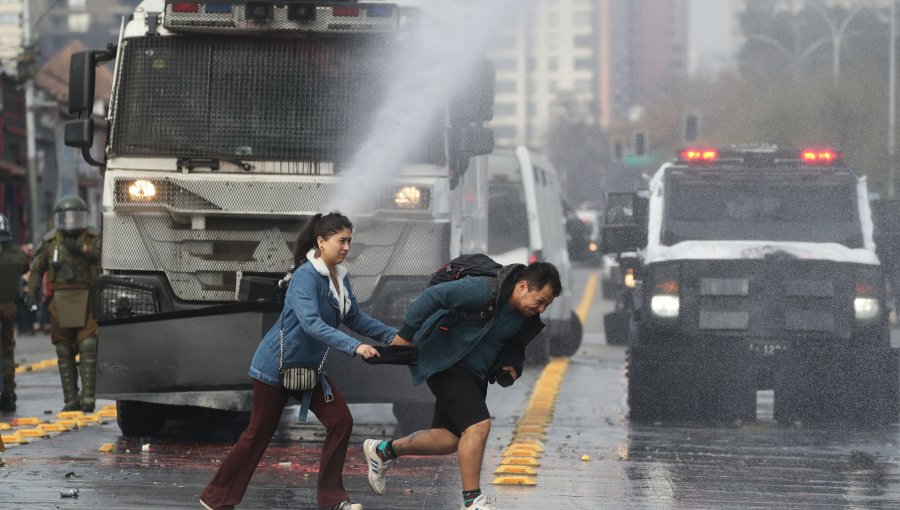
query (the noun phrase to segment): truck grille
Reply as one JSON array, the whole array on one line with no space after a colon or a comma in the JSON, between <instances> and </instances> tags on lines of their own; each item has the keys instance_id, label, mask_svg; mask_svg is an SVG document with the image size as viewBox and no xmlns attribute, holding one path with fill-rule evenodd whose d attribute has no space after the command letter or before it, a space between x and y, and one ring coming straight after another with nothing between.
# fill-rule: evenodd
<instances>
[{"instance_id":1,"label":"truck grille","mask_svg":"<svg viewBox=\"0 0 900 510\"><path fill-rule=\"evenodd\" d=\"M804 260L748 261L681 262L680 267L682 328L685 333L702 332L756 338L834 337L851 338L855 325L853 302L857 280L869 270L860 266L822 261Z\"/></svg>"},{"instance_id":2,"label":"truck grille","mask_svg":"<svg viewBox=\"0 0 900 510\"><path fill-rule=\"evenodd\" d=\"M239 274L245 273L282 275L293 265L293 246L301 220L250 219L237 217L207 218L203 230L191 230L189 217L182 223L167 214L126 214L104 213L102 266L106 270L114 272L164 272L176 298L187 301L235 302ZM369 300L382 275L428 275L448 257L449 224L431 221L354 219L355 229L352 249L345 264L349 269L355 293L361 304Z\"/></svg>"}]
</instances>

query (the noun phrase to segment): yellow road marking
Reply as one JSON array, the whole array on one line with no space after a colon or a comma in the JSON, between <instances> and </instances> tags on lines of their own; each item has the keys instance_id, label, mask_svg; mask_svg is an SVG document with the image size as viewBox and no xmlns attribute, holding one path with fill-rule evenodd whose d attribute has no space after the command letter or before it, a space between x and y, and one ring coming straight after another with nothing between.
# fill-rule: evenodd
<instances>
[{"instance_id":1,"label":"yellow road marking","mask_svg":"<svg viewBox=\"0 0 900 510\"><path fill-rule=\"evenodd\" d=\"M522 475L527 475L536 476L537 472L534 468L529 466L511 465L500 465L493 473L499 475L505 474Z\"/></svg>"},{"instance_id":2,"label":"yellow road marking","mask_svg":"<svg viewBox=\"0 0 900 510\"><path fill-rule=\"evenodd\" d=\"M38 417L26 417L14 418L10 423L0 422L0 430L13 430L12 434L2 436L3 442L11 445L22 444L28 444L40 438L50 437L50 433L61 433L98 424L106 423L106 418L116 418L115 403L105 406L95 413L87 414L77 411L59 413L57 419L46 423Z\"/></svg>"},{"instance_id":3,"label":"yellow road marking","mask_svg":"<svg viewBox=\"0 0 900 510\"><path fill-rule=\"evenodd\" d=\"M579 305L576 310L576 313L583 324L586 323L587 316L593 303L599 280L597 272L592 272L589 276L583 295Z\"/></svg>"},{"instance_id":4,"label":"yellow road marking","mask_svg":"<svg viewBox=\"0 0 900 510\"><path fill-rule=\"evenodd\" d=\"M58 358L49 358L25 365L20 365L15 369L15 373L20 374L28 372L36 372L58 366ZM80 360L80 355L76 355L75 358L76 363Z\"/></svg>"},{"instance_id":5,"label":"yellow road marking","mask_svg":"<svg viewBox=\"0 0 900 510\"><path fill-rule=\"evenodd\" d=\"M544 453L542 441L546 436L546 430L551 424L558 394L569 365L569 358L564 357L551 360L544 368L535 384L526 411L514 428L513 437L503 454L500 465L494 472L498 477L493 480L493 485L518 485L535 486L540 463L537 459ZM591 272L576 312L581 322L585 323L596 293L599 279L597 272Z\"/></svg>"}]
</instances>

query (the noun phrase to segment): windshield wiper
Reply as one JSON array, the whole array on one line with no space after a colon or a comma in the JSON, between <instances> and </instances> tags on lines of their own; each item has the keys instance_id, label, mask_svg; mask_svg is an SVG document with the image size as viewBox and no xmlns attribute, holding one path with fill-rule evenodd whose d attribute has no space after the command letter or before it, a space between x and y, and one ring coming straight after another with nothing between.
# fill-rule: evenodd
<instances>
[{"instance_id":1,"label":"windshield wiper","mask_svg":"<svg viewBox=\"0 0 900 510\"><path fill-rule=\"evenodd\" d=\"M254 169L254 166L239 159L209 158L186 157L177 159L176 164L179 171L185 168L190 171L196 168L208 168L217 172L220 168L220 162L223 161L230 163L248 172Z\"/></svg>"}]
</instances>

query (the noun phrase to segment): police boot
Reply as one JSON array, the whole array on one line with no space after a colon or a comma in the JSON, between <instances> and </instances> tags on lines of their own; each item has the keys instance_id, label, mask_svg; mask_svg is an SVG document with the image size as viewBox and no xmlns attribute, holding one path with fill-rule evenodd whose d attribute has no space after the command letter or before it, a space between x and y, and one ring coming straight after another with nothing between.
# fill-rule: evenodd
<instances>
[{"instance_id":1,"label":"police boot","mask_svg":"<svg viewBox=\"0 0 900 510\"><path fill-rule=\"evenodd\" d=\"M72 347L65 343L56 344L56 348L58 357L58 365L64 397L64 403L63 411L70 411L81 410L81 406L78 400L78 390L77 381L78 375Z\"/></svg>"},{"instance_id":2,"label":"police boot","mask_svg":"<svg viewBox=\"0 0 900 510\"><path fill-rule=\"evenodd\" d=\"M79 346L80 350L80 354L79 369L81 377L82 388L81 399L80 399L83 412L93 412L95 408L95 393L96 371L97 365L96 348L97 342L96 337L88 337L83 340Z\"/></svg>"},{"instance_id":3,"label":"police boot","mask_svg":"<svg viewBox=\"0 0 900 510\"><path fill-rule=\"evenodd\" d=\"M4 358L2 367L3 373L2 387L3 389L0 395L0 411L6 411L8 412L15 411L17 407L16 404L17 397L15 391L16 386L15 379L15 363L14 359L10 359Z\"/></svg>"}]
</instances>

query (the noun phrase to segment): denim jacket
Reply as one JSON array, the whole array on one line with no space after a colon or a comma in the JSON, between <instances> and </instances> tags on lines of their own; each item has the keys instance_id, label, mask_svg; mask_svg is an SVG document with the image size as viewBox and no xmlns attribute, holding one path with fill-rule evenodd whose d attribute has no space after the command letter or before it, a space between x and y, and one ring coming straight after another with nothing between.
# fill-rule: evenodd
<instances>
[{"instance_id":1,"label":"denim jacket","mask_svg":"<svg viewBox=\"0 0 900 510\"><path fill-rule=\"evenodd\" d=\"M361 342L337 329L340 323L359 334L384 344L389 344L396 334L396 330L371 317L361 310L352 291L346 268L337 265L338 278L342 281L342 292L338 293L331 282L327 268L322 260L313 256L311 251L307 257L310 261L302 264L295 271L290 280L280 318L264 336L252 360L249 375L253 378L275 387L282 387L279 374L280 346L280 324L283 320L284 334L283 367L304 366L319 367L327 348L332 348L329 357L336 351L353 357ZM305 391L301 402L300 421L306 421L312 392ZM320 376L326 402L330 402L333 398L330 386L324 378L327 373L327 362Z\"/></svg>"},{"instance_id":2,"label":"denim jacket","mask_svg":"<svg viewBox=\"0 0 900 510\"><path fill-rule=\"evenodd\" d=\"M493 294L490 278L480 277L468 277L429 287L410 304L399 333L402 338L412 341L419 351L417 364L410 367L414 385L419 385L432 375L448 368L463 359L492 328L494 321L494 316L481 326L468 322L456 312L469 312L481 310L490 304ZM545 327L538 316L528 318L513 340L506 344L495 360L494 367L513 366L520 376L523 370L525 346ZM502 267L497 277L499 290L496 298L495 309L499 309L498 304L509 300L518 275L525 267L519 264Z\"/></svg>"}]
</instances>

